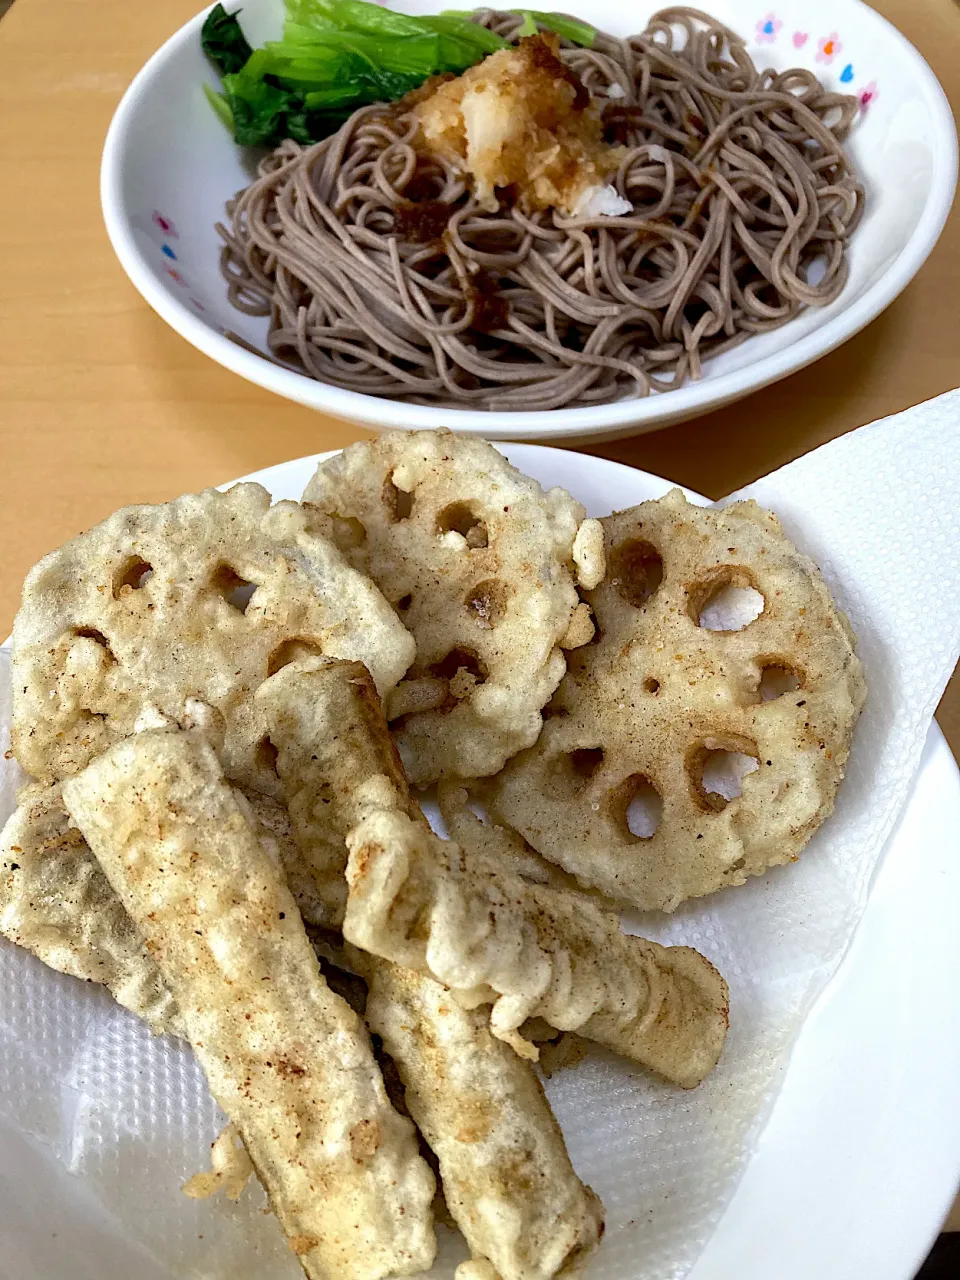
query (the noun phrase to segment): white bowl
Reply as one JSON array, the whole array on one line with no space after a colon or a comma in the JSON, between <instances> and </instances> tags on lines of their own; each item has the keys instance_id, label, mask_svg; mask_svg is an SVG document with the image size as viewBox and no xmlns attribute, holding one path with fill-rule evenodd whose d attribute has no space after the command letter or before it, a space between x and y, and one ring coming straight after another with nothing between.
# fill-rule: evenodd
<instances>
[{"instance_id":1,"label":"white bowl","mask_svg":"<svg viewBox=\"0 0 960 1280\"><path fill-rule=\"evenodd\" d=\"M827 308L809 310L778 330L755 337L706 365L702 380L674 391L597 406L538 412L498 412L413 405L338 389L281 367L256 352L266 350L266 319L246 317L229 306L219 268L219 240L214 228L228 198L252 179L250 159L237 148L204 99L202 82L218 83L199 46L200 14L169 39L137 75L117 109L104 146L100 193L108 233L123 267L147 302L188 342L234 372L289 399L376 429L447 427L496 439L608 439L650 430L719 407L798 370L843 343L883 311L913 277L936 243L953 200L957 169L957 139L950 107L933 73L917 52L889 23L858 0L772 0L710 0L709 11L745 36L754 60L781 69L794 64L812 68L829 87L871 96L848 146L867 188L867 212L849 250L850 278L841 296ZM625 34L642 29L658 3L594 0L572 5L598 27ZM253 45L280 34L283 0L245 0L242 23ZM395 8L412 12L439 12L441 0L397 0Z\"/></svg>"}]
</instances>

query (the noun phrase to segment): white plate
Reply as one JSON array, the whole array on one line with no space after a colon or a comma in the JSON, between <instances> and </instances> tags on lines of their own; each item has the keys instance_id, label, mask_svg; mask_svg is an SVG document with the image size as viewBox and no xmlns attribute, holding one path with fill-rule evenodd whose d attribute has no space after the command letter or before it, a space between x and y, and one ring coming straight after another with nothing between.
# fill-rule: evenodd
<instances>
[{"instance_id":1,"label":"white plate","mask_svg":"<svg viewBox=\"0 0 960 1280\"><path fill-rule=\"evenodd\" d=\"M960 775L939 731L933 727L910 800L886 849L863 920L840 969L806 1021L786 1071L780 1094L727 1212L693 1268L691 1280L910 1280L942 1220L960 1176L960 989L954 977L960 969L960 841ZM166 1273L125 1242L82 1181L69 1175L48 1152L0 1123L0 1273L23 1280L170 1280ZM599 512L665 493L667 481L610 462L520 445L503 450L515 463L547 483L565 483L592 509ZM277 497L298 497L318 460L310 457L254 474ZM634 1276L644 1275L640 1258Z\"/></svg>"},{"instance_id":2,"label":"white plate","mask_svg":"<svg viewBox=\"0 0 960 1280\"><path fill-rule=\"evenodd\" d=\"M828 87L871 98L848 146L869 193L864 220L850 244L850 282L829 307L808 310L784 327L756 337L707 364L703 380L665 394L594 407L523 413L424 407L341 390L283 368L257 353L266 349L266 320L244 316L229 306L218 267L220 242L214 229L227 198L251 181L252 169L205 101L200 85L217 81L198 44L202 14L181 28L142 69L119 105L104 147L100 194L107 229L121 264L145 299L173 328L205 354L249 380L290 399L379 430L444 426L497 439L605 439L653 429L719 407L806 366L851 337L887 307L919 269L939 237L955 192L957 138L950 108L935 76L916 50L885 20L858 0L712 0L709 11L743 35L756 62L782 70L797 65L814 70ZM624 35L639 31L660 4L655 0L594 0L570 5L598 27ZM253 44L280 35L282 0L244 0L242 23ZM416 13L439 11L439 0L395 0L395 8Z\"/></svg>"}]
</instances>

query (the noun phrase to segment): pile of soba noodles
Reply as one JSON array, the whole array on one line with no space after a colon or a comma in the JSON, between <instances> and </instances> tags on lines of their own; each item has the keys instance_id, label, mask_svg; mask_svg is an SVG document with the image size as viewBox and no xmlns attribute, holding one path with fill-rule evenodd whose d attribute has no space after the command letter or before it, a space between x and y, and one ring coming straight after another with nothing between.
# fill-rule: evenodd
<instances>
[{"instance_id":1,"label":"pile of soba noodles","mask_svg":"<svg viewBox=\"0 0 960 1280\"><path fill-rule=\"evenodd\" d=\"M463 174L426 150L417 119L401 104L358 109L335 135L305 149L289 139L261 161L258 179L229 203L222 262L232 304L247 314L270 316L269 347L276 359L339 388L419 403L494 410L534 411L593 404L675 388L700 376L702 361L836 297L847 279L846 245L863 211L863 190L841 146L857 112L857 99L827 91L810 71L758 71L736 34L695 9L677 8L657 13L643 33L622 39L600 33L590 50L563 42L561 55L602 109L606 139L625 148L612 184L634 207L628 216L573 217L556 209L525 211L504 190L496 213L480 209ZM484 9L475 20L514 40L521 17Z\"/></svg>"}]
</instances>

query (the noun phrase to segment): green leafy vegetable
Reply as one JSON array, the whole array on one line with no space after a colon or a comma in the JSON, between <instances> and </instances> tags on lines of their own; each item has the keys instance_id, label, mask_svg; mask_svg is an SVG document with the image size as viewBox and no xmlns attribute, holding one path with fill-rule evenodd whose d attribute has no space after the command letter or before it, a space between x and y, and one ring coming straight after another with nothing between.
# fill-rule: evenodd
<instances>
[{"instance_id":1,"label":"green leafy vegetable","mask_svg":"<svg viewBox=\"0 0 960 1280\"><path fill-rule=\"evenodd\" d=\"M228 15L219 2L213 8L204 22L201 32L201 48L223 75L240 71L251 55L252 50L243 33L236 15Z\"/></svg>"},{"instance_id":2,"label":"green leafy vegetable","mask_svg":"<svg viewBox=\"0 0 960 1280\"><path fill-rule=\"evenodd\" d=\"M275 146L287 136L303 143L318 141L337 129L356 108L371 103L397 100L435 74L461 73L508 42L458 13L415 18L361 0L287 0L283 38L252 52L234 15L228 15L219 4L209 14L202 31L202 46L223 75L223 93L206 92L210 103L241 145Z\"/></svg>"},{"instance_id":3,"label":"green leafy vegetable","mask_svg":"<svg viewBox=\"0 0 960 1280\"><path fill-rule=\"evenodd\" d=\"M234 129L233 114L225 95L216 91L208 84L204 83L202 87L207 99L214 111L232 133Z\"/></svg>"},{"instance_id":4,"label":"green leafy vegetable","mask_svg":"<svg viewBox=\"0 0 960 1280\"><path fill-rule=\"evenodd\" d=\"M590 25L568 15L559 13L517 9L509 11L523 16L524 20L519 32L522 36L534 35L542 26L552 31L561 37L586 48L591 48L596 38L597 30Z\"/></svg>"}]
</instances>

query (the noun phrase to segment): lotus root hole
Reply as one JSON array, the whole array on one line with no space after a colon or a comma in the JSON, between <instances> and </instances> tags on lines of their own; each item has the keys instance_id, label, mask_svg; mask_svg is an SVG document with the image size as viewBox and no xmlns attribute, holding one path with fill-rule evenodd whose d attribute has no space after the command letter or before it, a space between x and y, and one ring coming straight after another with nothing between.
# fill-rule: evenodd
<instances>
[{"instance_id":1,"label":"lotus root hole","mask_svg":"<svg viewBox=\"0 0 960 1280\"><path fill-rule=\"evenodd\" d=\"M485 629L491 629L498 625L506 612L508 592L504 584L495 579L489 579L478 584L469 591L465 599L466 607L478 626Z\"/></svg>"},{"instance_id":2,"label":"lotus root hole","mask_svg":"<svg viewBox=\"0 0 960 1280\"><path fill-rule=\"evenodd\" d=\"M397 523L409 519L413 510L414 500L414 494L398 487L392 475L388 475L384 482L382 494L388 516L392 523Z\"/></svg>"},{"instance_id":3,"label":"lotus root hole","mask_svg":"<svg viewBox=\"0 0 960 1280\"><path fill-rule=\"evenodd\" d=\"M663 804L660 794L648 778L642 774L634 774L625 779L611 794L611 804L615 820L636 840L648 840L654 836L662 820Z\"/></svg>"},{"instance_id":4,"label":"lotus root hole","mask_svg":"<svg viewBox=\"0 0 960 1280\"><path fill-rule=\"evenodd\" d=\"M636 608L642 608L652 599L663 581L663 562L659 551L648 541L641 539L631 539L618 545L611 553L609 575L610 580L627 603Z\"/></svg>"},{"instance_id":5,"label":"lotus root hole","mask_svg":"<svg viewBox=\"0 0 960 1280\"><path fill-rule=\"evenodd\" d=\"M486 524L468 502L460 501L449 505L441 510L437 518L437 530L440 536L454 531L462 536L470 549L480 549L488 546L488 532Z\"/></svg>"},{"instance_id":6,"label":"lotus root hole","mask_svg":"<svg viewBox=\"0 0 960 1280\"><path fill-rule=\"evenodd\" d=\"M542 710L541 715L543 722L555 718L565 718L569 716L569 712L559 699L558 693L555 693L551 699Z\"/></svg>"},{"instance_id":7,"label":"lotus root hole","mask_svg":"<svg viewBox=\"0 0 960 1280\"><path fill-rule=\"evenodd\" d=\"M761 615L765 607L765 600L761 592L757 590L746 570L729 566L722 569L707 582L689 590L690 617L703 629L721 632L735 632L745 629Z\"/></svg>"},{"instance_id":8,"label":"lotus root hole","mask_svg":"<svg viewBox=\"0 0 960 1280\"><path fill-rule=\"evenodd\" d=\"M221 563L213 573L212 586L225 602L240 613L246 614L251 599L256 589L256 585L245 579L228 564Z\"/></svg>"},{"instance_id":9,"label":"lotus root hole","mask_svg":"<svg viewBox=\"0 0 960 1280\"><path fill-rule=\"evenodd\" d=\"M339 550L345 552L358 548L366 542L367 536L367 530L360 520L353 516L343 516L335 513L330 516L330 531L332 539Z\"/></svg>"},{"instance_id":10,"label":"lotus root hole","mask_svg":"<svg viewBox=\"0 0 960 1280\"><path fill-rule=\"evenodd\" d=\"M137 555L127 560L115 574L113 584L113 598L118 598L133 591L141 589L149 580L153 573L153 568L148 562Z\"/></svg>"},{"instance_id":11,"label":"lotus root hole","mask_svg":"<svg viewBox=\"0 0 960 1280\"><path fill-rule=\"evenodd\" d=\"M763 666L758 687L759 701L764 702L772 701L788 693L796 692L801 687L801 680L799 675L796 671L785 665L777 663L771 663Z\"/></svg>"},{"instance_id":12,"label":"lotus root hole","mask_svg":"<svg viewBox=\"0 0 960 1280\"><path fill-rule=\"evenodd\" d=\"M568 759L575 774L580 778L587 780L593 777L604 761L604 752L602 748L579 748L568 753Z\"/></svg>"},{"instance_id":13,"label":"lotus root hole","mask_svg":"<svg viewBox=\"0 0 960 1280\"><path fill-rule=\"evenodd\" d=\"M86 638L91 640L109 653L112 652L108 640L102 632L94 628L88 627L78 627L73 630L73 635L79 638Z\"/></svg>"},{"instance_id":14,"label":"lotus root hole","mask_svg":"<svg viewBox=\"0 0 960 1280\"><path fill-rule=\"evenodd\" d=\"M278 751L269 736L264 736L255 746L255 761L259 768L274 775L278 773L277 765Z\"/></svg>"},{"instance_id":15,"label":"lotus root hole","mask_svg":"<svg viewBox=\"0 0 960 1280\"><path fill-rule=\"evenodd\" d=\"M741 797L744 778L759 768L759 759L756 746L744 740L721 742L710 739L694 747L688 754L687 766L696 796L702 808L719 812L731 801Z\"/></svg>"},{"instance_id":16,"label":"lotus root hole","mask_svg":"<svg viewBox=\"0 0 960 1280\"><path fill-rule=\"evenodd\" d=\"M301 637L294 637L284 641L273 650L268 659L267 671L268 676L272 676L280 670L301 658L312 656L322 656L323 650L318 642Z\"/></svg>"},{"instance_id":17,"label":"lotus root hole","mask_svg":"<svg viewBox=\"0 0 960 1280\"><path fill-rule=\"evenodd\" d=\"M660 681L653 677L649 677L644 680L643 685L644 691L652 695L656 695L659 691L661 686Z\"/></svg>"},{"instance_id":18,"label":"lotus root hole","mask_svg":"<svg viewBox=\"0 0 960 1280\"><path fill-rule=\"evenodd\" d=\"M489 814L485 804L479 799L468 792L465 803L465 807L481 822L481 824L488 827L492 825Z\"/></svg>"},{"instance_id":19,"label":"lotus root hole","mask_svg":"<svg viewBox=\"0 0 960 1280\"><path fill-rule=\"evenodd\" d=\"M488 673L486 668L474 651L458 645L450 651L444 658L429 668L429 674L448 681L450 696L458 701L469 696L475 687L485 681Z\"/></svg>"}]
</instances>

